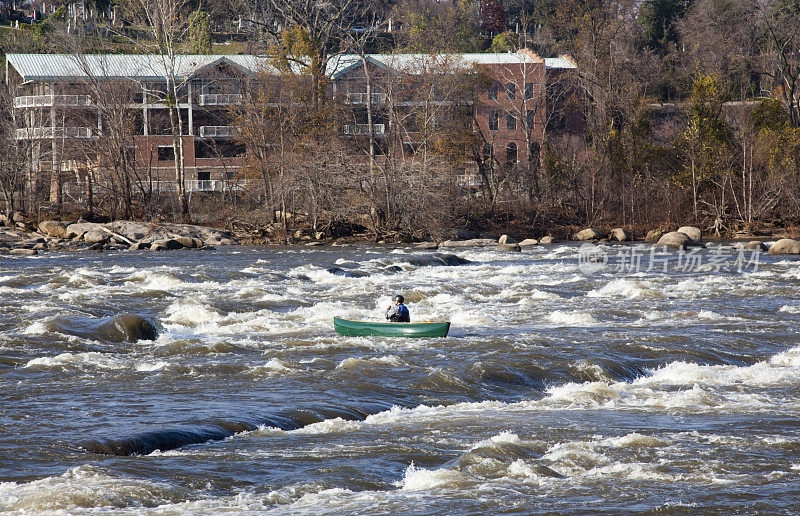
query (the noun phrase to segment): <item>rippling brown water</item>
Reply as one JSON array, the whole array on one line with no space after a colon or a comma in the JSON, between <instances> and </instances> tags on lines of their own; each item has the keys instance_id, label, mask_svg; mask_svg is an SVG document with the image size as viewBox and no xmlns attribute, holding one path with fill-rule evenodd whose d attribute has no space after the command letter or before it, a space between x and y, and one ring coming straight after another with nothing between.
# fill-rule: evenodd
<instances>
[{"instance_id":1,"label":"rippling brown water","mask_svg":"<svg viewBox=\"0 0 800 516\"><path fill-rule=\"evenodd\" d=\"M456 255L374 247L296 249L231 247L210 252L58 254L0 260L0 358L1 378L0 509L4 512L216 513L220 511L274 513L457 512L724 514L793 514L800 505L800 426L799 260L761 256L757 267L713 267L719 248L704 250L689 268L676 253L650 255L649 246L601 248L611 260L588 269L578 245L557 245L510 253L487 249L457 251ZM331 317L377 318L394 292L403 292L415 319L450 319L453 328L446 339L345 338L334 335ZM660 261L652 270L620 266L632 250Z\"/></svg>"}]
</instances>

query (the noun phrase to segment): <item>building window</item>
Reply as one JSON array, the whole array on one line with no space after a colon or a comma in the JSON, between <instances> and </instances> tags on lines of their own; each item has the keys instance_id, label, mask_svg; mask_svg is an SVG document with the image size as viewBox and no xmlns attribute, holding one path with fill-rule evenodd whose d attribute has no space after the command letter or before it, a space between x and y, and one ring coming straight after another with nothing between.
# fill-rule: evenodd
<instances>
[{"instance_id":1,"label":"building window","mask_svg":"<svg viewBox=\"0 0 800 516\"><path fill-rule=\"evenodd\" d=\"M533 97L533 83L529 82L525 82L525 91L524 93L525 99L532 99Z\"/></svg>"},{"instance_id":2,"label":"building window","mask_svg":"<svg viewBox=\"0 0 800 516\"><path fill-rule=\"evenodd\" d=\"M195 142L195 158L229 158L244 157L246 154L246 146L243 144L236 143L226 139L197 139Z\"/></svg>"},{"instance_id":3,"label":"building window","mask_svg":"<svg viewBox=\"0 0 800 516\"><path fill-rule=\"evenodd\" d=\"M159 161L174 161L175 157L174 148L173 146L158 146L157 151L157 157Z\"/></svg>"},{"instance_id":4,"label":"building window","mask_svg":"<svg viewBox=\"0 0 800 516\"><path fill-rule=\"evenodd\" d=\"M488 143L485 143L482 150L482 157L484 162L488 162L492 160L493 156L493 150L492 146Z\"/></svg>"},{"instance_id":5,"label":"building window","mask_svg":"<svg viewBox=\"0 0 800 516\"><path fill-rule=\"evenodd\" d=\"M507 83L505 86L506 91L506 95L508 99L515 99L516 97L516 88L514 84L512 83Z\"/></svg>"},{"instance_id":6,"label":"building window","mask_svg":"<svg viewBox=\"0 0 800 516\"><path fill-rule=\"evenodd\" d=\"M517 126L517 122L516 117L512 114L510 113L506 115L506 120L507 130L511 131L516 130Z\"/></svg>"},{"instance_id":7,"label":"building window","mask_svg":"<svg viewBox=\"0 0 800 516\"><path fill-rule=\"evenodd\" d=\"M493 110L489 112L488 125L489 123L489 130L493 130L493 131L498 129L498 119L499 119L497 111Z\"/></svg>"},{"instance_id":8,"label":"building window","mask_svg":"<svg viewBox=\"0 0 800 516\"><path fill-rule=\"evenodd\" d=\"M534 125L534 110L527 110L526 113L526 121L527 129L529 130L533 129Z\"/></svg>"},{"instance_id":9,"label":"building window","mask_svg":"<svg viewBox=\"0 0 800 516\"><path fill-rule=\"evenodd\" d=\"M509 168L514 166L517 162L517 145L513 142L509 142L506 147L506 164Z\"/></svg>"},{"instance_id":10,"label":"building window","mask_svg":"<svg viewBox=\"0 0 800 516\"><path fill-rule=\"evenodd\" d=\"M491 100L497 100L498 96L498 87L496 83L494 83L489 87L488 94L488 99Z\"/></svg>"}]
</instances>

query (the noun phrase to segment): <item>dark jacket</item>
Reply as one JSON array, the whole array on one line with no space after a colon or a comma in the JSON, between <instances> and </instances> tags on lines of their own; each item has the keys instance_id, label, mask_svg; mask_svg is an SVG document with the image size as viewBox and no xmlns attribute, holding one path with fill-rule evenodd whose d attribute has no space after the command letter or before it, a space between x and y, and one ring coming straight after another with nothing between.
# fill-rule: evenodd
<instances>
[{"instance_id":1,"label":"dark jacket","mask_svg":"<svg viewBox=\"0 0 800 516\"><path fill-rule=\"evenodd\" d=\"M386 318L392 322L410 322L410 314L408 308L403 304L399 304L391 307L386 311Z\"/></svg>"}]
</instances>

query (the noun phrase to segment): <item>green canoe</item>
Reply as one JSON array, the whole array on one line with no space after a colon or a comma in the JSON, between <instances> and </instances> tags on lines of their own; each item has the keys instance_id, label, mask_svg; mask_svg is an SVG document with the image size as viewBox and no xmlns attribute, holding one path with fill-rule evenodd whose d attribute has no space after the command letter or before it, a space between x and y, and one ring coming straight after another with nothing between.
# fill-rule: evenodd
<instances>
[{"instance_id":1,"label":"green canoe","mask_svg":"<svg viewBox=\"0 0 800 516\"><path fill-rule=\"evenodd\" d=\"M334 326L337 333L343 336L374 336L397 337L445 337L449 330L450 322L419 322L415 323L385 322L355 321L334 317Z\"/></svg>"}]
</instances>

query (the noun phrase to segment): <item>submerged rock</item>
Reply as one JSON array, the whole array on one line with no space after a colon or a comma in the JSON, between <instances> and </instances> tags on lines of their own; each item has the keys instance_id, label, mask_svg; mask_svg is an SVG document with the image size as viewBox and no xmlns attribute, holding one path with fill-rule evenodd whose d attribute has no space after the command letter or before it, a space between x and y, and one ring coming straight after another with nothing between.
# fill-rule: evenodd
<instances>
[{"instance_id":1,"label":"submerged rock","mask_svg":"<svg viewBox=\"0 0 800 516\"><path fill-rule=\"evenodd\" d=\"M120 314L99 325L97 329L98 336L102 338L115 341L134 342L140 340L155 340L158 335L158 330L155 324L146 318L135 314Z\"/></svg>"}]
</instances>

